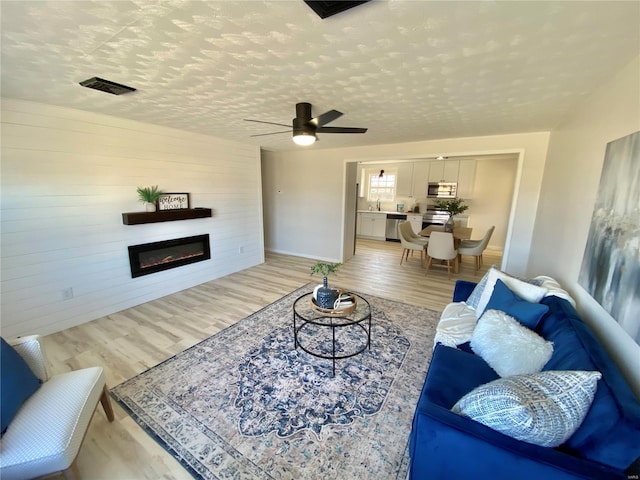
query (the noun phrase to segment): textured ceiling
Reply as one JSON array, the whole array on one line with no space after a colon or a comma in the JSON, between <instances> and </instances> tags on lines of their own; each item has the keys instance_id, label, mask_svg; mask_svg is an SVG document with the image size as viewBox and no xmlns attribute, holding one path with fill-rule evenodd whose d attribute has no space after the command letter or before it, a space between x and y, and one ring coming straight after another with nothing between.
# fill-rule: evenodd
<instances>
[{"instance_id":1,"label":"textured ceiling","mask_svg":"<svg viewBox=\"0 0 640 480\"><path fill-rule=\"evenodd\" d=\"M1 82L2 96L82 109L256 144L273 151L297 148L288 134L249 138L253 134L284 130L279 127L242 121L247 118L288 124L295 115L295 102L311 102L314 116L334 108L346 114L329 126L368 127L365 135L320 134L314 149L415 141L442 138L550 130L559 123L595 89L640 53L640 2L488 2L372 1L322 21L303 1L50 1L1 1L2 20ZM137 88L137 93L116 96L81 87L77 83L94 75Z\"/></svg>"}]
</instances>

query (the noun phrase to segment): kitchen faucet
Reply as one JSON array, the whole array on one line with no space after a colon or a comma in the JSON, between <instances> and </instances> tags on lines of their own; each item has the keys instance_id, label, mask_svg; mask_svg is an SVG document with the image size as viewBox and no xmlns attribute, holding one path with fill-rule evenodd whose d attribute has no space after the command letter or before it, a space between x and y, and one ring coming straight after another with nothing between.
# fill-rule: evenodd
<instances>
[{"instance_id":1,"label":"kitchen faucet","mask_svg":"<svg viewBox=\"0 0 640 480\"><path fill-rule=\"evenodd\" d=\"M377 211L380 211L380 201L378 198L377 203Z\"/></svg>"}]
</instances>

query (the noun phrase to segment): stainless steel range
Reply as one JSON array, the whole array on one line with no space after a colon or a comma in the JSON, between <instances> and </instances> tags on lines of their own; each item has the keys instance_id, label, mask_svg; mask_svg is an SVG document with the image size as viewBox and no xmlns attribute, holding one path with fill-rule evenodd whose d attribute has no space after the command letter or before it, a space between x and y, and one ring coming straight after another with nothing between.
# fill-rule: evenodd
<instances>
[{"instance_id":1,"label":"stainless steel range","mask_svg":"<svg viewBox=\"0 0 640 480\"><path fill-rule=\"evenodd\" d=\"M431 225L444 225L449 217L448 212L444 211L427 208L427 212L423 214L423 220L422 227L423 229Z\"/></svg>"}]
</instances>

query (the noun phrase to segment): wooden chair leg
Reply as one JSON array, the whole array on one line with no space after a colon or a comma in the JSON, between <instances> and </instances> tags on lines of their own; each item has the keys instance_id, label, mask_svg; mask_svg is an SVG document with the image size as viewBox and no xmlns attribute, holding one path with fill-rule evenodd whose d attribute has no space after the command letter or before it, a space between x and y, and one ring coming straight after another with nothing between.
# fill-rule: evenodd
<instances>
[{"instance_id":1,"label":"wooden chair leg","mask_svg":"<svg viewBox=\"0 0 640 480\"><path fill-rule=\"evenodd\" d=\"M100 399L101 402L106 415L109 422L113 422L115 418L113 408L110 400L109 393L107 386L105 385L102 393Z\"/></svg>"},{"instance_id":2,"label":"wooden chair leg","mask_svg":"<svg viewBox=\"0 0 640 480\"><path fill-rule=\"evenodd\" d=\"M432 262L432 257L430 257L427 253L426 260L426 273L428 273Z\"/></svg>"}]
</instances>

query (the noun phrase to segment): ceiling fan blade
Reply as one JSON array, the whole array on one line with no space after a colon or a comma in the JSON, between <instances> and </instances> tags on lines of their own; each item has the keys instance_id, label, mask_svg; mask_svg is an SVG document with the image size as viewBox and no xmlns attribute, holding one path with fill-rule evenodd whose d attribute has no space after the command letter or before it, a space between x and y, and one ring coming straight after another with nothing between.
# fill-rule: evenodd
<instances>
[{"instance_id":1,"label":"ceiling fan blade","mask_svg":"<svg viewBox=\"0 0 640 480\"><path fill-rule=\"evenodd\" d=\"M287 127L291 128L291 125L284 124L271 122L263 121L248 119L242 119L245 121L267 124L280 126Z\"/></svg>"},{"instance_id":2,"label":"ceiling fan blade","mask_svg":"<svg viewBox=\"0 0 640 480\"><path fill-rule=\"evenodd\" d=\"M318 127L325 125L335 120L344 114L336 110L331 110L322 114L317 117L311 119L309 123L310 123Z\"/></svg>"},{"instance_id":3,"label":"ceiling fan blade","mask_svg":"<svg viewBox=\"0 0 640 480\"><path fill-rule=\"evenodd\" d=\"M352 134L357 133L366 133L368 129L367 128L345 127L320 127L317 129L317 133L348 133Z\"/></svg>"},{"instance_id":4,"label":"ceiling fan blade","mask_svg":"<svg viewBox=\"0 0 640 480\"><path fill-rule=\"evenodd\" d=\"M250 137L255 137L271 135L278 134L287 133L291 133L291 130L286 130L288 131L274 132L262 134L250 135Z\"/></svg>"}]
</instances>

